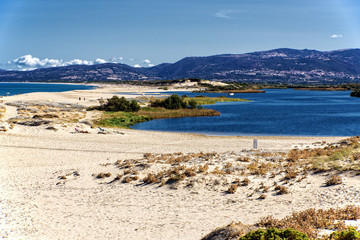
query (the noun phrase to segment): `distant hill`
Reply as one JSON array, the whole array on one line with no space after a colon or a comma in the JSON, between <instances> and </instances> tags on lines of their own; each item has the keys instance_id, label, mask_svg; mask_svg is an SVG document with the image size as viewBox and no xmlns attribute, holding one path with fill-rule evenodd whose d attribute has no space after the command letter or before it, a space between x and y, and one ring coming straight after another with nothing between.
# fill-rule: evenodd
<instances>
[{"instance_id":1,"label":"distant hill","mask_svg":"<svg viewBox=\"0 0 360 240\"><path fill-rule=\"evenodd\" d=\"M360 49L353 49L330 51L324 52L313 50L299 50L283 48L265 51L242 54L227 54L204 57L188 57L172 64L166 63L148 68L136 68L123 64L116 64L110 63L95 65L77 65L62 67L39 69L31 71L0 71L0 81L62 81L66 82L95 81L118 81L141 80L167 80L191 78L199 78L213 80L248 82L302 84L302 83L313 84L332 84L356 82L360 82Z\"/></svg>"}]
</instances>

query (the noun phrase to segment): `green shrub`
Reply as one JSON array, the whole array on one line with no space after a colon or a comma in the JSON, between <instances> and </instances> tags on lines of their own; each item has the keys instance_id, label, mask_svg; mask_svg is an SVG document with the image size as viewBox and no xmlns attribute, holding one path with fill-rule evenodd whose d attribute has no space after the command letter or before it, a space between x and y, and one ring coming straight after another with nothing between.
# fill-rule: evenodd
<instances>
[{"instance_id":1,"label":"green shrub","mask_svg":"<svg viewBox=\"0 0 360 240\"><path fill-rule=\"evenodd\" d=\"M184 109L186 108L195 109L197 108L197 104L196 100L192 99L190 99L188 103L185 99L185 97L179 97L179 95L175 94L174 94L169 97L165 99L161 100L155 100L155 101L151 103L151 107L161 107L167 109Z\"/></svg>"},{"instance_id":2,"label":"green shrub","mask_svg":"<svg viewBox=\"0 0 360 240\"><path fill-rule=\"evenodd\" d=\"M130 112L105 112L104 116L99 120L95 123L97 124L106 127L116 127L127 128L135 124L146 121L151 120L151 118L146 116L139 116L138 114Z\"/></svg>"},{"instance_id":3,"label":"green shrub","mask_svg":"<svg viewBox=\"0 0 360 240\"><path fill-rule=\"evenodd\" d=\"M350 94L351 97L360 97L360 89L357 89L352 92Z\"/></svg>"},{"instance_id":4,"label":"green shrub","mask_svg":"<svg viewBox=\"0 0 360 240\"><path fill-rule=\"evenodd\" d=\"M343 231L339 232L339 231L334 232L330 235L330 239L335 240L355 240L360 239L360 232L359 232L355 229L357 228L351 227L347 230Z\"/></svg>"},{"instance_id":5,"label":"green shrub","mask_svg":"<svg viewBox=\"0 0 360 240\"><path fill-rule=\"evenodd\" d=\"M257 231L253 231L248 233L244 236L239 239L240 240L292 240L307 240L309 239L307 235L298 231L291 229L283 230L274 228L271 228L267 229L258 229Z\"/></svg>"},{"instance_id":6,"label":"green shrub","mask_svg":"<svg viewBox=\"0 0 360 240\"><path fill-rule=\"evenodd\" d=\"M120 111L131 112L136 112L140 110L140 107L137 101L135 100L129 101L124 97L119 98L118 96L114 96L111 98L106 100L108 101L104 104L103 103L99 106L93 107L91 107L87 110L91 110L95 109L98 110L116 112Z\"/></svg>"},{"instance_id":7,"label":"green shrub","mask_svg":"<svg viewBox=\"0 0 360 240\"><path fill-rule=\"evenodd\" d=\"M196 100L192 99L191 98L188 102L190 110L191 109L196 109L197 108L197 104Z\"/></svg>"}]
</instances>

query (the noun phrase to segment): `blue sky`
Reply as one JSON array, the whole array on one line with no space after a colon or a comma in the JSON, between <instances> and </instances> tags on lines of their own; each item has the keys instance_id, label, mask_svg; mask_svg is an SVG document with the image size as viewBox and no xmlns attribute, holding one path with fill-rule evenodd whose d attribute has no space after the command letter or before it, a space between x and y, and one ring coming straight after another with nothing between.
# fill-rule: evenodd
<instances>
[{"instance_id":1,"label":"blue sky","mask_svg":"<svg viewBox=\"0 0 360 240\"><path fill-rule=\"evenodd\" d=\"M166 0L0 0L0 69L27 69L84 63L89 64L108 62L116 62L145 67L167 62L175 62L186 56L206 56L227 53L243 53L284 47L302 49L331 50L349 48L360 48L360 0L184 0L180 1Z\"/></svg>"}]
</instances>

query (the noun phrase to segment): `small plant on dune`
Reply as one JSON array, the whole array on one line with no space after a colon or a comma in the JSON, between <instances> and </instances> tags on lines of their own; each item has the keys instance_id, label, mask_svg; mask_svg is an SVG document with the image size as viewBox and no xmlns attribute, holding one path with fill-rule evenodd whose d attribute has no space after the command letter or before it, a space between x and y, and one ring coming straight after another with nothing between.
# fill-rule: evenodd
<instances>
[{"instance_id":1,"label":"small plant on dune","mask_svg":"<svg viewBox=\"0 0 360 240\"><path fill-rule=\"evenodd\" d=\"M285 170L286 172L284 179L288 180L296 178L298 176L298 172L296 170L292 169L287 169Z\"/></svg>"},{"instance_id":2,"label":"small plant on dune","mask_svg":"<svg viewBox=\"0 0 360 240\"><path fill-rule=\"evenodd\" d=\"M287 156L287 160L293 162L295 162L299 160L301 156L299 150L295 149L294 149L290 151Z\"/></svg>"},{"instance_id":3,"label":"small plant on dune","mask_svg":"<svg viewBox=\"0 0 360 240\"><path fill-rule=\"evenodd\" d=\"M146 184L159 183L160 181L161 180L157 178L154 174L150 173L144 178L143 177L143 182Z\"/></svg>"},{"instance_id":4,"label":"small plant on dune","mask_svg":"<svg viewBox=\"0 0 360 240\"><path fill-rule=\"evenodd\" d=\"M196 176L196 171L195 167L191 167L193 168L189 168L185 169L184 174L188 177Z\"/></svg>"},{"instance_id":5,"label":"small plant on dune","mask_svg":"<svg viewBox=\"0 0 360 240\"><path fill-rule=\"evenodd\" d=\"M148 159L154 156L153 155L152 153L145 153L144 156L145 159Z\"/></svg>"},{"instance_id":6,"label":"small plant on dune","mask_svg":"<svg viewBox=\"0 0 360 240\"><path fill-rule=\"evenodd\" d=\"M268 228L273 227L284 229L291 228L304 233L308 235L312 239L317 239L318 229L344 230L344 225L343 220L353 220L360 219L360 207L352 205L344 208L331 209L325 210L320 209L318 210L312 209L308 209L300 212L296 212L287 217L280 220L276 219L271 216L265 217L260 220L255 226L264 227Z\"/></svg>"},{"instance_id":7,"label":"small plant on dune","mask_svg":"<svg viewBox=\"0 0 360 240\"><path fill-rule=\"evenodd\" d=\"M256 175L265 175L269 172L272 167L272 164L270 163L263 163L265 162L258 164L257 162L253 162L248 165L248 170L249 170L251 174Z\"/></svg>"},{"instance_id":8,"label":"small plant on dune","mask_svg":"<svg viewBox=\"0 0 360 240\"><path fill-rule=\"evenodd\" d=\"M227 168L231 168L232 167L232 163L228 162L227 162L224 167Z\"/></svg>"},{"instance_id":9,"label":"small plant on dune","mask_svg":"<svg viewBox=\"0 0 360 240\"><path fill-rule=\"evenodd\" d=\"M338 232L340 231L333 232L330 236L330 239L333 240L356 240L360 239L360 232L355 229L357 228L353 227L351 227L346 230L342 231Z\"/></svg>"},{"instance_id":10,"label":"small plant on dune","mask_svg":"<svg viewBox=\"0 0 360 240\"><path fill-rule=\"evenodd\" d=\"M211 173L213 174L220 175L224 175L226 172L224 170L220 170L218 166L216 167L215 168Z\"/></svg>"},{"instance_id":11,"label":"small plant on dune","mask_svg":"<svg viewBox=\"0 0 360 240\"><path fill-rule=\"evenodd\" d=\"M280 195L287 194L289 193L289 189L287 187L278 185L278 186L275 187L275 191L276 190L279 192L276 194Z\"/></svg>"},{"instance_id":12,"label":"small plant on dune","mask_svg":"<svg viewBox=\"0 0 360 240\"><path fill-rule=\"evenodd\" d=\"M236 192L238 187L237 184L231 184L227 191L227 193L232 194L234 194Z\"/></svg>"},{"instance_id":13,"label":"small plant on dune","mask_svg":"<svg viewBox=\"0 0 360 240\"><path fill-rule=\"evenodd\" d=\"M114 164L116 165L121 169L132 168L136 162L135 160L129 160L121 161L123 160L119 160Z\"/></svg>"},{"instance_id":14,"label":"small plant on dune","mask_svg":"<svg viewBox=\"0 0 360 240\"><path fill-rule=\"evenodd\" d=\"M342 183L342 178L338 175L334 175L332 176L328 179L327 179L325 183L327 185L325 186L330 186L337 185Z\"/></svg>"},{"instance_id":15,"label":"small plant on dune","mask_svg":"<svg viewBox=\"0 0 360 240\"><path fill-rule=\"evenodd\" d=\"M96 175L96 178L100 179L110 177L112 175L109 171L108 173L100 173Z\"/></svg>"},{"instance_id":16,"label":"small plant on dune","mask_svg":"<svg viewBox=\"0 0 360 240\"><path fill-rule=\"evenodd\" d=\"M265 185L262 181L260 188L258 189L262 189L263 192L268 192L270 188L269 186L265 186Z\"/></svg>"},{"instance_id":17,"label":"small plant on dune","mask_svg":"<svg viewBox=\"0 0 360 240\"><path fill-rule=\"evenodd\" d=\"M185 174L172 174L168 179L166 182L166 184L171 184L176 183L185 179Z\"/></svg>"},{"instance_id":18,"label":"small plant on dune","mask_svg":"<svg viewBox=\"0 0 360 240\"><path fill-rule=\"evenodd\" d=\"M248 233L244 236L239 238L239 240L279 240L283 239L300 240L307 240L309 239L307 235L306 234L292 229L288 229L284 230L274 228L270 228L268 229L260 229Z\"/></svg>"},{"instance_id":19,"label":"small plant on dune","mask_svg":"<svg viewBox=\"0 0 360 240\"><path fill-rule=\"evenodd\" d=\"M114 179L113 181L119 181L122 177L121 173L120 175L119 173Z\"/></svg>"},{"instance_id":20,"label":"small plant on dune","mask_svg":"<svg viewBox=\"0 0 360 240\"><path fill-rule=\"evenodd\" d=\"M266 199L267 196L265 194L261 194L259 197L260 200Z\"/></svg>"},{"instance_id":21,"label":"small plant on dune","mask_svg":"<svg viewBox=\"0 0 360 240\"><path fill-rule=\"evenodd\" d=\"M130 183L130 182L138 180L138 176L126 176L122 181L122 183Z\"/></svg>"},{"instance_id":22,"label":"small plant on dune","mask_svg":"<svg viewBox=\"0 0 360 240\"><path fill-rule=\"evenodd\" d=\"M248 186L250 183L251 182L249 178L244 178L242 182L242 186Z\"/></svg>"},{"instance_id":23,"label":"small plant on dune","mask_svg":"<svg viewBox=\"0 0 360 240\"><path fill-rule=\"evenodd\" d=\"M244 162L250 162L250 158L248 157L239 157L238 156L237 161Z\"/></svg>"},{"instance_id":24,"label":"small plant on dune","mask_svg":"<svg viewBox=\"0 0 360 240\"><path fill-rule=\"evenodd\" d=\"M198 166L198 169L199 173L206 173L208 171L209 167L209 166L206 162L206 164Z\"/></svg>"}]
</instances>

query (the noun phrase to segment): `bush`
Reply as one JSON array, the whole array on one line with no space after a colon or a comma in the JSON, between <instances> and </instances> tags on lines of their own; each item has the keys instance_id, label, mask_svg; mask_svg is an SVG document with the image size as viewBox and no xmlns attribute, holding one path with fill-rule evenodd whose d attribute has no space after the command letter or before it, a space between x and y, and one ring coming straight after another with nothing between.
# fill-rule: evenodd
<instances>
[{"instance_id":1,"label":"bush","mask_svg":"<svg viewBox=\"0 0 360 240\"><path fill-rule=\"evenodd\" d=\"M167 109L182 109L186 108L195 109L198 107L196 102L194 99L190 99L188 103L185 99L185 97L179 97L179 95L175 94L174 94L169 97L163 100L155 100L155 101L151 103L151 107L161 107Z\"/></svg>"},{"instance_id":2,"label":"bush","mask_svg":"<svg viewBox=\"0 0 360 240\"><path fill-rule=\"evenodd\" d=\"M325 182L326 186L330 186L337 185L342 183L342 178L338 175L334 175L331 177Z\"/></svg>"},{"instance_id":3,"label":"bush","mask_svg":"<svg viewBox=\"0 0 360 240\"><path fill-rule=\"evenodd\" d=\"M360 89L357 89L352 92L350 94L351 97L360 97Z\"/></svg>"},{"instance_id":4,"label":"bush","mask_svg":"<svg viewBox=\"0 0 360 240\"><path fill-rule=\"evenodd\" d=\"M267 229L261 229L247 233L246 235L240 238L240 240L283 240L281 239L288 240L307 240L309 239L307 235L305 234L292 229L282 230L274 228L271 228Z\"/></svg>"},{"instance_id":5,"label":"bush","mask_svg":"<svg viewBox=\"0 0 360 240\"><path fill-rule=\"evenodd\" d=\"M330 239L337 240L353 240L360 239L360 232L359 232L355 229L357 228L351 227L349 229L344 231L338 232L339 231L334 232L330 235Z\"/></svg>"},{"instance_id":6,"label":"bush","mask_svg":"<svg viewBox=\"0 0 360 240\"><path fill-rule=\"evenodd\" d=\"M192 109L196 109L197 108L197 104L195 100L194 99L190 99L188 103L189 104L189 108Z\"/></svg>"},{"instance_id":7,"label":"bush","mask_svg":"<svg viewBox=\"0 0 360 240\"><path fill-rule=\"evenodd\" d=\"M237 190L238 186L236 184L232 184L232 186L231 184L227 191L227 193L232 194L234 194Z\"/></svg>"},{"instance_id":8,"label":"bush","mask_svg":"<svg viewBox=\"0 0 360 240\"><path fill-rule=\"evenodd\" d=\"M116 112L120 111L131 112L136 112L140 110L140 107L137 101L135 100L128 101L125 97L118 98L120 97L116 96L113 96L113 97L109 99L108 98L106 103L96 107L92 107L88 109L90 110L95 109L105 111L109 111Z\"/></svg>"}]
</instances>

